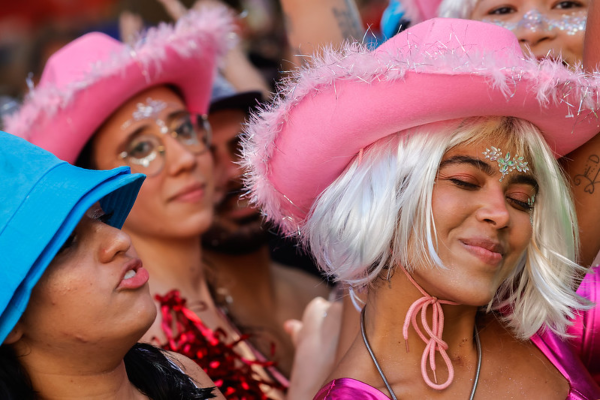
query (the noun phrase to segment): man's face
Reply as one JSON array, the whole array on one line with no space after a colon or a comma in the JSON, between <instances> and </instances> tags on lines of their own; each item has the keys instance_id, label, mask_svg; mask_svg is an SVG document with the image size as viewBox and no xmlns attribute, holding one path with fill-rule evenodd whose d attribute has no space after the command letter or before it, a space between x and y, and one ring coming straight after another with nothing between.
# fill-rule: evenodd
<instances>
[{"instance_id":1,"label":"man's face","mask_svg":"<svg viewBox=\"0 0 600 400\"><path fill-rule=\"evenodd\" d=\"M266 244L267 234L262 226L260 212L255 208L250 206L246 198L240 198L243 192L242 176L244 171L237 163L240 157L240 140L239 135L246 117L246 112L236 109L217 111L209 115L209 121L212 127L213 135L213 153L215 166L214 170L216 189L222 196L215 206L215 215L212 227L202 237L204 247L219 252L233 254L243 254L252 252Z\"/></svg>"}]
</instances>

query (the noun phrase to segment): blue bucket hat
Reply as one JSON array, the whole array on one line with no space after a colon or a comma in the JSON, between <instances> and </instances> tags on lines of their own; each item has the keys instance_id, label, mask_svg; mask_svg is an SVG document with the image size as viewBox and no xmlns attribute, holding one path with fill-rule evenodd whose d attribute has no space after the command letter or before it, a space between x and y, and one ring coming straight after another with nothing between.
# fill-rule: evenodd
<instances>
[{"instance_id":1,"label":"blue bucket hat","mask_svg":"<svg viewBox=\"0 0 600 400\"><path fill-rule=\"evenodd\" d=\"M25 310L33 288L89 207L98 202L106 213L113 213L108 223L112 226L120 229L134 203L145 176L141 174L131 174L128 166L105 171L87 170L73 166L59 159L50 153L18 137L0 131L0 180L2 187L0 191L0 345L16 324Z\"/></svg>"}]
</instances>

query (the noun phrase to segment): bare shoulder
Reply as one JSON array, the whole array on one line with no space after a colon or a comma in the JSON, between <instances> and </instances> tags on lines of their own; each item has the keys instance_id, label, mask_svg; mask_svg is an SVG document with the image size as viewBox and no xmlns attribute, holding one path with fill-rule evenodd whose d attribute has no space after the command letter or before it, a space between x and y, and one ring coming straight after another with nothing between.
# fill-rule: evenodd
<instances>
[{"instance_id":1,"label":"bare shoulder","mask_svg":"<svg viewBox=\"0 0 600 400\"><path fill-rule=\"evenodd\" d=\"M316 297L328 298L330 291L330 289L324 280L310 274L299 269L272 262L272 271L279 287L285 287L285 289L288 294L292 293L298 299L303 299L307 302Z\"/></svg>"},{"instance_id":2,"label":"bare shoulder","mask_svg":"<svg viewBox=\"0 0 600 400\"><path fill-rule=\"evenodd\" d=\"M204 388L211 387L215 387L214 383L198 365L193 361L187 357L178 353L172 352L167 352L169 358L175 362L182 370L186 374L196 382L200 387ZM216 399L224 399L223 395L215 388Z\"/></svg>"}]
</instances>

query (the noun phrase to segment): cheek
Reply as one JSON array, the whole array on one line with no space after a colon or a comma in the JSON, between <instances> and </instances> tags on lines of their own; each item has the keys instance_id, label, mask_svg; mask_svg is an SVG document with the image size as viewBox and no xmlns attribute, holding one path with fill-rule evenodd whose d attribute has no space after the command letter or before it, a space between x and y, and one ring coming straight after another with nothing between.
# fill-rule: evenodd
<instances>
[{"instance_id":1,"label":"cheek","mask_svg":"<svg viewBox=\"0 0 600 400\"><path fill-rule=\"evenodd\" d=\"M518 257L525 250L531 241L532 237L533 231L529 215L521 212L519 212L517 216L513 216L514 226L512 234L511 247L514 249Z\"/></svg>"},{"instance_id":2,"label":"cheek","mask_svg":"<svg viewBox=\"0 0 600 400\"><path fill-rule=\"evenodd\" d=\"M104 308L105 304L99 292L103 288L99 283L99 279L92 279L92 274L85 274L82 267L81 270L62 271L53 274L35 287L23 319L27 327L29 335L34 337L38 334L45 336L58 336L62 337L78 335L89 326L95 326L92 316L97 314L95 310ZM92 261L82 260L76 264L81 265Z\"/></svg>"},{"instance_id":3,"label":"cheek","mask_svg":"<svg viewBox=\"0 0 600 400\"><path fill-rule=\"evenodd\" d=\"M468 198L464 196L458 195L456 189L451 193L445 188L441 188L437 189L434 189L432 196L432 210L436 228L438 231L438 236L446 233L461 224L464 219L469 215L470 210ZM441 236L439 239L444 240Z\"/></svg>"},{"instance_id":4,"label":"cheek","mask_svg":"<svg viewBox=\"0 0 600 400\"><path fill-rule=\"evenodd\" d=\"M570 51L576 59L575 62L581 62L583 58L583 51L584 35L585 35L584 31L580 31L574 35L570 35L563 31L561 33L561 44L560 48Z\"/></svg>"},{"instance_id":5,"label":"cheek","mask_svg":"<svg viewBox=\"0 0 600 400\"><path fill-rule=\"evenodd\" d=\"M159 218L164 212L164 206L161 202L165 195L162 191L162 181L160 176L146 178L141 188L135 202L125 223L137 221L141 222L154 218Z\"/></svg>"}]
</instances>

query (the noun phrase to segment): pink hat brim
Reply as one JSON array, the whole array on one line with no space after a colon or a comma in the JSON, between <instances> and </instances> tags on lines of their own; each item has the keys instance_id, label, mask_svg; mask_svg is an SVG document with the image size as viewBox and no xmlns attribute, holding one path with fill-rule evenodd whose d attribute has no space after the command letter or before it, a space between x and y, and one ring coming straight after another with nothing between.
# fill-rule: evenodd
<instances>
[{"instance_id":1,"label":"pink hat brim","mask_svg":"<svg viewBox=\"0 0 600 400\"><path fill-rule=\"evenodd\" d=\"M443 19L434 19L418 25L398 35L373 52L353 44L341 53L328 52L310 68L301 71L281 90L279 98L275 104L254 117L247 130L244 148L244 161L248 171L246 183L251 192L251 200L261 207L267 218L276 222L286 234L295 234L310 210L315 200L343 171L360 150L386 136L420 125L475 116L511 116L528 120L540 128L548 144L558 156L566 154L583 144L598 132L599 126L594 113L596 81L580 72L572 72L556 63L524 59L516 39L511 32L503 28L475 21Z\"/></svg>"},{"instance_id":2,"label":"pink hat brim","mask_svg":"<svg viewBox=\"0 0 600 400\"><path fill-rule=\"evenodd\" d=\"M171 85L177 88L190 112L206 114L209 106L212 83L215 74L217 59L229 49L231 40L229 35L233 30L232 18L223 8L198 13L192 12L174 26L164 25L149 30L136 46L130 47L123 45L111 54L102 54L86 76L77 77L65 85L43 84L44 76L39 87L32 91L18 112L5 118L5 127L8 132L24 138L56 155L67 162L74 163L82 149L103 122L126 101L133 96L149 88L160 85ZM66 46L76 45L75 41L84 41L87 48L101 42L104 35L91 32Z\"/></svg>"}]
</instances>

